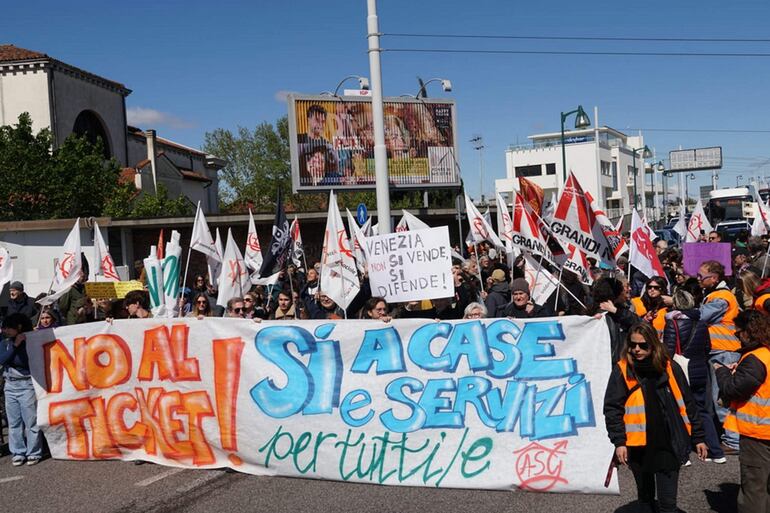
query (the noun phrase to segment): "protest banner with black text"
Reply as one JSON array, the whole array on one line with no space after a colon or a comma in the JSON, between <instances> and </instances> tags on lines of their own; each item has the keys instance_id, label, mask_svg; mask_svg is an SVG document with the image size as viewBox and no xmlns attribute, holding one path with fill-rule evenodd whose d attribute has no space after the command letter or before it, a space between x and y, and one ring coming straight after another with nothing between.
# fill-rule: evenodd
<instances>
[{"instance_id":1,"label":"protest banner with black text","mask_svg":"<svg viewBox=\"0 0 770 513\"><path fill-rule=\"evenodd\" d=\"M367 256L367 265L372 295L383 297L389 302L395 302L454 297L454 287L448 226L438 227L370 237L364 239L364 250Z\"/></svg>"}]
</instances>

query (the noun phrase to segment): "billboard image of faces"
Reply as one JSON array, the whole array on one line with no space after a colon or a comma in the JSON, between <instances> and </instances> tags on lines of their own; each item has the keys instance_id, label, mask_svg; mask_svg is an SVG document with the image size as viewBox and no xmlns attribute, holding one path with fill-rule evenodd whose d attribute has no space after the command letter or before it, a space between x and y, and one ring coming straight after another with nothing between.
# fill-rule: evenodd
<instances>
[{"instance_id":1,"label":"billboard image of faces","mask_svg":"<svg viewBox=\"0 0 770 513\"><path fill-rule=\"evenodd\" d=\"M374 140L371 101L335 97L292 97L290 101L290 138L292 142L292 170L294 190L316 191L326 189L373 188L375 183ZM384 102L384 130L390 183L397 187L460 186L459 167L456 160L454 114L454 103L445 101L392 99Z\"/></svg>"}]
</instances>

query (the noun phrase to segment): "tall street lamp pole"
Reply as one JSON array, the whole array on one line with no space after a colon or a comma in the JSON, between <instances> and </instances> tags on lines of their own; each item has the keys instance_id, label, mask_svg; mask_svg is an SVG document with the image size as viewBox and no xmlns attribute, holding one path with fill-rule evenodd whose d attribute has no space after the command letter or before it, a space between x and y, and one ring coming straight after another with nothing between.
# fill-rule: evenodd
<instances>
[{"instance_id":1,"label":"tall street lamp pole","mask_svg":"<svg viewBox=\"0 0 770 513\"><path fill-rule=\"evenodd\" d=\"M652 153L646 144L643 148L637 148L632 150L633 156L633 172L634 176L633 187L634 199L633 203L634 209L638 209L637 177L638 173L636 165L636 157L638 152L642 151L642 159L648 159L652 157Z\"/></svg>"},{"instance_id":2,"label":"tall street lamp pole","mask_svg":"<svg viewBox=\"0 0 770 513\"><path fill-rule=\"evenodd\" d=\"M380 234L387 234L391 232L390 194L387 155L387 150L385 145L384 122L384 111L382 90L381 67L380 59L381 49L379 43L380 34L376 6L376 0L367 0L367 37L368 41L372 99L372 115L374 139L375 181L376 187L377 217Z\"/></svg>"},{"instance_id":3,"label":"tall street lamp pole","mask_svg":"<svg viewBox=\"0 0 770 513\"><path fill-rule=\"evenodd\" d=\"M579 105L577 109L567 112L561 112L561 132L562 166L563 183L566 184L567 175L565 141L565 122L568 117L573 114L576 114L575 123L575 129L581 129L589 127L591 123L589 117L580 105Z\"/></svg>"},{"instance_id":4,"label":"tall street lamp pole","mask_svg":"<svg viewBox=\"0 0 770 513\"><path fill-rule=\"evenodd\" d=\"M481 135L476 135L468 142L472 142L474 145L474 149L478 151L480 160L479 162L480 170L480 203L484 205L484 190L483 171L484 173L483 164L483 151L485 147L483 143L483 139Z\"/></svg>"}]
</instances>

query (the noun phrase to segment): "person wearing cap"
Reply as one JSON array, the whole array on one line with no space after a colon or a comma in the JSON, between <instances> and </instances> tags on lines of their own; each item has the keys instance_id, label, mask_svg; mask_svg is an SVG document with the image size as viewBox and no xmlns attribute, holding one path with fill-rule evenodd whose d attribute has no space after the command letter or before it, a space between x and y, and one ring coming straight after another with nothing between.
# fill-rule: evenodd
<instances>
[{"instance_id":1,"label":"person wearing cap","mask_svg":"<svg viewBox=\"0 0 770 513\"><path fill-rule=\"evenodd\" d=\"M9 300L4 317L17 313L25 315L33 324L37 324L38 311L34 299L29 297L24 291L24 285L19 281L13 281L9 287Z\"/></svg>"},{"instance_id":2,"label":"person wearing cap","mask_svg":"<svg viewBox=\"0 0 770 513\"><path fill-rule=\"evenodd\" d=\"M508 302L511 295L510 287L506 281L505 272L500 269L495 269L491 274L488 284L487 296L484 300L487 311L494 315L498 310L498 308L504 307Z\"/></svg>"},{"instance_id":3,"label":"person wearing cap","mask_svg":"<svg viewBox=\"0 0 770 513\"><path fill-rule=\"evenodd\" d=\"M530 318L555 316L553 311L545 305L538 305L531 301L529 286L525 278L516 278L512 283L510 288L512 301L499 307L495 317Z\"/></svg>"}]
</instances>

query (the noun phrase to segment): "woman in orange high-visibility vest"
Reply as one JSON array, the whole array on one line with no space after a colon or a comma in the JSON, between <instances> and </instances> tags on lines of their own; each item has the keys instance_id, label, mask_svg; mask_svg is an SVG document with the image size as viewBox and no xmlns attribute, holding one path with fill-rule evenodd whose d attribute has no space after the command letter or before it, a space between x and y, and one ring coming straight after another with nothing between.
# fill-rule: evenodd
<instances>
[{"instance_id":1,"label":"woman in orange high-visibility vest","mask_svg":"<svg viewBox=\"0 0 770 513\"><path fill-rule=\"evenodd\" d=\"M661 338L665 324L665 316L668 310L664 303L664 296L668 291L668 283L664 277L655 276L646 281L644 294L640 297L632 298L631 302L634 313L653 325L658 332L659 339Z\"/></svg>"},{"instance_id":2,"label":"woman in orange high-visibility vest","mask_svg":"<svg viewBox=\"0 0 770 513\"><path fill-rule=\"evenodd\" d=\"M699 458L704 461L708 452L698 411L682 369L670 359L654 328L649 323L639 323L631 328L620 360L614 365L605 394L604 411L606 426L610 440L616 446L615 457L618 464L628 464L634 475L637 487L640 510L670 513L678 511L676 506L679 468L689 460L689 455L694 445ZM657 491L658 509L654 505Z\"/></svg>"},{"instance_id":3,"label":"woman in orange high-visibility vest","mask_svg":"<svg viewBox=\"0 0 770 513\"><path fill-rule=\"evenodd\" d=\"M741 312L735 319L736 335L740 339L742 356L738 363L726 366L716 362L714 366L721 399L731 406L723 427L740 435L740 466L741 486L738 498L738 513L770 513L770 494L767 489L770 484L770 337L770 317L754 310Z\"/></svg>"}]
</instances>

